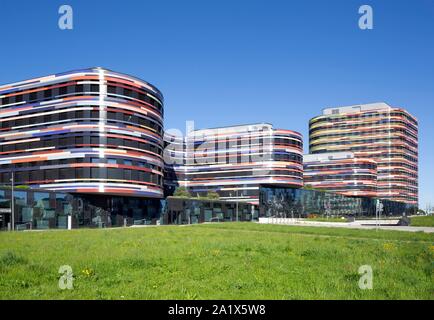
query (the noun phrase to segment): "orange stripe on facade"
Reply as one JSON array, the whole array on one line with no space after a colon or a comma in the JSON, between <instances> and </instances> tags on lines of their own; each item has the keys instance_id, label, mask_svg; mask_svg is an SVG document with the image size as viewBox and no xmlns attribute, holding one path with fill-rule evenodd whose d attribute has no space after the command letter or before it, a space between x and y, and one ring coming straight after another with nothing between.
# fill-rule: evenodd
<instances>
[{"instance_id":1,"label":"orange stripe on facade","mask_svg":"<svg viewBox=\"0 0 434 320\"><path fill-rule=\"evenodd\" d=\"M42 157L42 156L40 157L33 157L20 159L12 160L11 162L12 164L21 163L29 162L40 161L45 161L49 159L46 157Z\"/></svg>"}]
</instances>

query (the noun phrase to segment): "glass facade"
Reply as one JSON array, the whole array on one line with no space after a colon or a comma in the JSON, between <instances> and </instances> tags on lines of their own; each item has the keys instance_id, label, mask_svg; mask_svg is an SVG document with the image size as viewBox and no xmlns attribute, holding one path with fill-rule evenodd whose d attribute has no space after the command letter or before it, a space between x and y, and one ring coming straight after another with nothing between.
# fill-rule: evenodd
<instances>
[{"instance_id":1,"label":"glass facade","mask_svg":"<svg viewBox=\"0 0 434 320\"><path fill-rule=\"evenodd\" d=\"M259 191L259 206L242 202L188 198L169 197L165 200L149 199L134 197L98 196L72 194L55 192L38 189L20 190L15 190L14 194L15 202L15 230L45 229L66 229L68 225L68 216L71 215L72 228L88 227L94 227L98 228L136 225L163 224L191 224L207 222L257 221L259 217L287 217L302 218L310 215L327 216L347 216L362 217L375 216L377 198L359 197L352 197L326 192L268 185L261 185ZM0 230L6 230L11 220L11 188L0 188ZM398 216L416 214L417 207L408 204L387 200L380 200L384 206L383 216Z\"/></svg>"},{"instance_id":2,"label":"glass facade","mask_svg":"<svg viewBox=\"0 0 434 320\"><path fill-rule=\"evenodd\" d=\"M46 229L66 229L68 225L68 215L72 217L72 228L89 227L113 227L127 225L156 224L160 216L160 201L156 199L149 199L137 197L107 196L93 196L82 194L72 194L49 191L42 189L35 189L21 190L17 188L14 192L15 206L15 230ZM0 188L0 230L6 230L11 222L11 199L12 193L10 188Z\"/></svg>"},{"instance_id":3,"label":"glass facade","mask_svg":"<svg viewBox=\"0 0 434 320\"><path fill-rule=\"evenodd\" d=\"M258 206L241 202L238 203L238 209L237 207L237 203L233 201L228 201L184 198L168 197L164 202L162 206L161 224L192 224L206 222L218 222L241 221L257 221L259 216Z\"/></svg>"},{"instance_id":4,"label":"glass facade","mask_svg":"<svg viewBox=\"0 0 434 320\"><path fill-rule=\"evenodd\" d=\"M377 198L359 197L353 197L332 193L313 190L309 190L286 187L279 187L264 185L260 189L260 199L259 205L261 217L270 217L305 218L310 215L329 216L355 216L353 217L375 216ZM386 200L380 200L384 207L382 214L384 216L398 216L415 214L417 207L405 203Z\"/></svg>"},{"instance_id":5,"label":"glass facade","mask_svg":"<svg viewBox=\"0 0 434 320\"><path fill-rule=\"evenodd\" d=\"M0 230L3 229L3 226L7 226L8 221L6 221L6 220L10 214L10 202L9 198L6 197L6 191L1 189L0 190Z\"/></svg>"}]
</instances>

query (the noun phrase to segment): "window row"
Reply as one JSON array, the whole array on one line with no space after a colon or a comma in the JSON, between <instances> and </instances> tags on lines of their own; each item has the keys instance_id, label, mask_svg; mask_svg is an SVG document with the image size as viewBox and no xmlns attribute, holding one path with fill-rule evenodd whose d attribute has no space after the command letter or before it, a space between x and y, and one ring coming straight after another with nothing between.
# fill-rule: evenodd
<instances>
[{"instance_id":1,"label":"window row","mask_svg":"<svg viewBox=\"0 0 434 320\"><path fill-rule=\"evenodd\" d=\"M73 158L57 160L43 161L29 162L25 162L14 164L8 164L0 165L0 169L4 170L14 168L20 168L21 170L25 168L29 168L51 166L71 164L84 163L101 163L114 164L146 168L162 172L162 168L156 165L150 163L138 161L124 159L118 158L94 158L87 157L83 158Z\"/></svg>"},{"instance_id":2,"label":"window row","mask_svg":"<svg viewBox=\"0 0 434 320\"><path fill-rule=\"evenodd\" d=\"M132 88L130 89L122 87L118 85L111 85L109 84L107 88L107 92L109 95L113 95L127 97L140 100L145 102L153 106L160 111L163 111L160 103L154 99L148 96L146 92L139 90L136 88Z\"/></svg>"},{"instance_id":3,"label":"window row","mask_svg":"<svg viewBox=\"0 0 434 320\"><path fill-rule=\"evenodd\" d=\"M136 170L113 168L64 168L60 169L37 170L29 171L17 171L15 174L15 184L38 183L42 183L45 181L69 179L78 179L82 180L91 179L99 179L116 180L137 181L155 184L161 186L162 184L162 176L147 172ZM0 173L1 183L10 184L10 172Z\"/></svg>"},{"instance_id":4,"label":"window row","mask_svg":"<svg viewBox=\"0 0 434 320\"><path fill-rule=\"evenodd\" d=\"M323 138L343 137L348 136L359 136L362 138L366 136L380 135L387 136L390 134L395 135L398 133L400 133L411 138L417 139L416 135L408 131L410 130L402 129L393 128L389 129L374 129L362 131L355 129L350 132L346 132L330 133L325 133L317 135L316 137ZM314 132L323 130L325 131L328 129L324 129L318 130L315 129L310 132L311 136ZM341 129L343 128L338 127ZM335 130L335 128L332 129Z\"/></svg>"},{"instance_id":5,"label":"window row","mask_svg":"<svg viewBox=\"0 0 434 320\"><path fill-rule=\"evenodd\" d=\"M41 126L46 126L50 123L64 120L68 120L68 122L79 121L93 121L91 120L100 121L100 110L83 110L81 111L69 111L52 114L41 115L30 117L24 117L19 119L2 121L1 124L1 128L8 128L25 126L34 125L34 128ZM129 124L135 124L153 129L161 135L163 134L163 128L157 119L150 119L133 115L126 114L121 112L107 112L108 123L111 120L118 122L125 122Z\"/></svg>"},{"instance_id":6,"label":"window row","mask_svg":"<svg viewBox=\"0 0 434 320\"><path fill-rule=\"evenodd\" d=\"M114 138L108 138L96 136L76 136L68 137L61 135L56 135L48 139L36 141L4 145L0 145L0 152L22 151L47 147L55 147L56 149L75 148L104 145L111 147L128 147L148 151L162 156L163 152L162 148L156 144L146 143L128 139Z\"/></svg>"},{"instance_id":7,"label":"window row","mask_svg":"<svg viewBox=\"0 0 434 320\"><path fill-rule=\"evenodd\" d=\"M379 131L381 128L390 127L403 126L412 130L417 133L418 129L417 125L412 124L404 121L392 120L381 120L373 122L355 123L351 124L347 123L338 123L340 124L326 123L321 125L315 124L315 128L311 124L309 132L311 134L318 131L326 130L334 128L338 128L342 130L345 129L364 129L370 127L374 132L378 128ZM371 133L371 130L367 131Z\"/></svg>"},{"instance_id":8,"label":"window row","mask_svg":"<svg viewBox=\"0 0 434 320\"><path fill-rule=\"evenodd\" d=\"M376 169L378 165L372 164L359 164L355 163L357 164L334 165L326 164L305 164L305 170L331 170L350 169L358 169L356 170L363 169Z\"/></svg>"},{"instance_id":9,"label":"window row","mask_svg":"<svg viewBox=\"0 0 434 320\"><path fill-rule=\"evenodd\" d=\"M346 181L359 180L377 180L377 176L376 174L368 175L354 174L348 175L340 174L324 175L318 174L318 175L306 177L305 175L304 180L307 181L319 181L317 182L324 181L331 181L329 180L335 181L339 180L339 181L335 183L340 183L344 184L348 182Z\"/></svg>"},{"instance_id":10,"label":"window row","mask_svg":"<svg viewBox=\"0 0 434 320\"><path fill-rule=\"evenodd\" d=\"M200 181L204 179L210 179L208 180L236 177L236 178L245 177L260 177L274 175L279 175L292 176L297 177L301 179L303 175L302 172L298 171L277 170L249 171L239 171L235 170L232 172L226 172L218 173L220 172L212 173L200 174L196 174L186 175L194 181ZM172 179L175 175L172 175Z\"/></svg>"},{"instance_id":11,"label":"window row","mask_svg":"<svg viewBox=\"0 0 434 320\"><path fill-rule=\"evenodd\" d=\"M297 140L293 140L281 138L275 138L274 141L275 144L288 145L293 146L297 146L302 147L303 145L301 141Z\"/></svg>"},{"instance_id":12,"label":"window row","mask_svg":"<svg viewBox=\"0 0 434 320\"><path fill-rule=\"evenodd\" d=\"M301 163L303 162L303 159L301 155L294 154L290 153L280 154L274 153L273 156L273 160L278 161L291 161Z\"/></svg>"},{"instance_id":13,"label":"window row","mask_svg":"<svg viewBox=\"0 0 434 320\"><path fill-rule=\"evenodd\" d=\"M100 87L98 83L90 84L72 84L72 82L63 83L54 85L50 88L23 94L19 94L12 96L0 98L0 105L5 105L22 102L24 101L30 103L51 100L57 98L62 98L66 96L73 96L86 94L87 95L99 95L100 91ZM138 91L133 90L114 85L109 85L107 89L108 93L136 99L143 101L153 106L159 111L163 112L163 109L160 103L146 94L146 92Z\"/></svg>"},{"instance_id":14,"label":"window row","mask_svg":"<svg viewBox=\"0 0 434 320\"><path fill-rule=\"evenodd\" d=\"M362 142L359 141L359 144L365 144L365 146L360 146L358 147L350 145L356 143L344 143L340 142L332 143L315 143L315 141L311 141L310 148L316 148L320 147L323 148L327 148L327 146L333 147L334 146L346 146L345 149L339 151L365 151L372 150L379 151L386 150L388 144L391 140L385 140L376 142L383 142L384 143L372 146L367 146L368 144L366 141ZM417 151L413 149L413 150L406 146L400 146L392 144L394 149L399 150L404 150L412 155L417 155ZM411 146L408 143L406 144Z\"/></svg>"},{"instance_id":15,"label":"window row","mask_svg":"<svg viewBox=\"0 0 434 320\"><path fill-rule=\"evenodd\" d=\"M99 95L99 84L85 84L75 85L70 82L68 83L60 84L60 87L45 89L46 90L35 91L30 93L20 94L13 96L0 99L0 105L5 105L24 101L29 102L33 102L50 100L56 98L66 95L81 95L84 93L91 95ZM54 85L59 87L59 84Z\"/></svg>"},{"instance_id":16,"label":"window row","mask_svg":"<svg viewBox=\"0 0 434 320\"><path fill-rule=\"evenodd\" d=\"M110 122L110 120L114 120L117 122L121 121L124 122L130 123L137 124L151 128L155 130L161 135L163 135L163 129L161 125L159 124L157 120L144 118L139 116L126 114L121 112L116 112L111 111L107 112L107 118Z\"/></svg>"},{"instance_id":17,"label":"window row","mask_svg":"<svg viewBox=\"0 0 434 320\"><path fill-rule=\"evenodd\" d=\"M393 112L389 113L373 113L351 114L342 114L336 113L340 116L331 116L311 119L310 123L331 122L353 121L358 120L365 119L363 120L368 120L372 118L381 118L383 122L383 119L392 121L391 117L402 118L416 125L417 125L417 121L413 118L405 113L399 112Z\"/></svg>"}]
</instances>

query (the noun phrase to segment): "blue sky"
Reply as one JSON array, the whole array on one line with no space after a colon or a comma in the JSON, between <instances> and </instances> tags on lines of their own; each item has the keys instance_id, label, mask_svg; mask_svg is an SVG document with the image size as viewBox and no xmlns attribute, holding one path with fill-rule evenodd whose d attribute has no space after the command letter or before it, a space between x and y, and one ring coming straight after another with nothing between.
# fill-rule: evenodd
<instances>
[{"instance_id":1,"label":"blue sky","mask_svg":"<svg viewBox=\"0 0 434 320\"><path fill-rule=\"evenodd\" d=\"M400 1L355 1L349 0L305 1L244 0L150 1L19 1L2 0L0 7L0 27L2 38L0 46L0 84L85 67L100 66L137 76L156 85L164 93L166 128L185 128L185 120L194 120L197 128L256 122L269 122L278 127L299 131L304 135L306 153L308 141L307 126L310 118L319 114L324 107L384 101L395 106L404 107L418 118L420 123L420 205L423 209L428 202L434 203L434 0ZM58 28L58 8L63 4L70 4L74 10L74 30L64 32ZM371 5L374 13L374 30L360 30L358 26L358 8L365 3Z\"/></svg>"}]
</instances>

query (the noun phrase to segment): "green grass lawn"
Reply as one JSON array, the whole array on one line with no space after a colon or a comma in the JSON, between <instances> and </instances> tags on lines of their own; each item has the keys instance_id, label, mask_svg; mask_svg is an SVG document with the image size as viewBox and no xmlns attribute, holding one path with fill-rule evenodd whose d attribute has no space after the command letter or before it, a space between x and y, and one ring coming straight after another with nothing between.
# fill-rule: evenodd
<instances>
[{"instance_id":1,"label":"green grass lawn","mask_svg":"<svg viewBox=\"0 0 434 320\"><path fill-rule=\"evenodd\" d=\"M410 219L411 226L419 226L434 227L434 216L418 216L420 217L414 217L410 218L411 220Z\"/></svg>"},{"instance_id":2,"label":"green grass lawn","mask_svg":"<svg viewBox=\"0 0 434 320\"><path fill-rule=\"evenodd\" d=\"M434 238L432 234L391 231L360 230L313 227L299 227L245 223L221 223L186 226L167 226L157 227L35 232L0 233L0 299L222 299L434 299L433 271ZM63 265L70 265L74 273L74 289L61 291L58 286L58 268ZM361 290L358 286L358 268L362 265L371 265L374 273L372 290Z\"/></svg>"}]
</instances>

